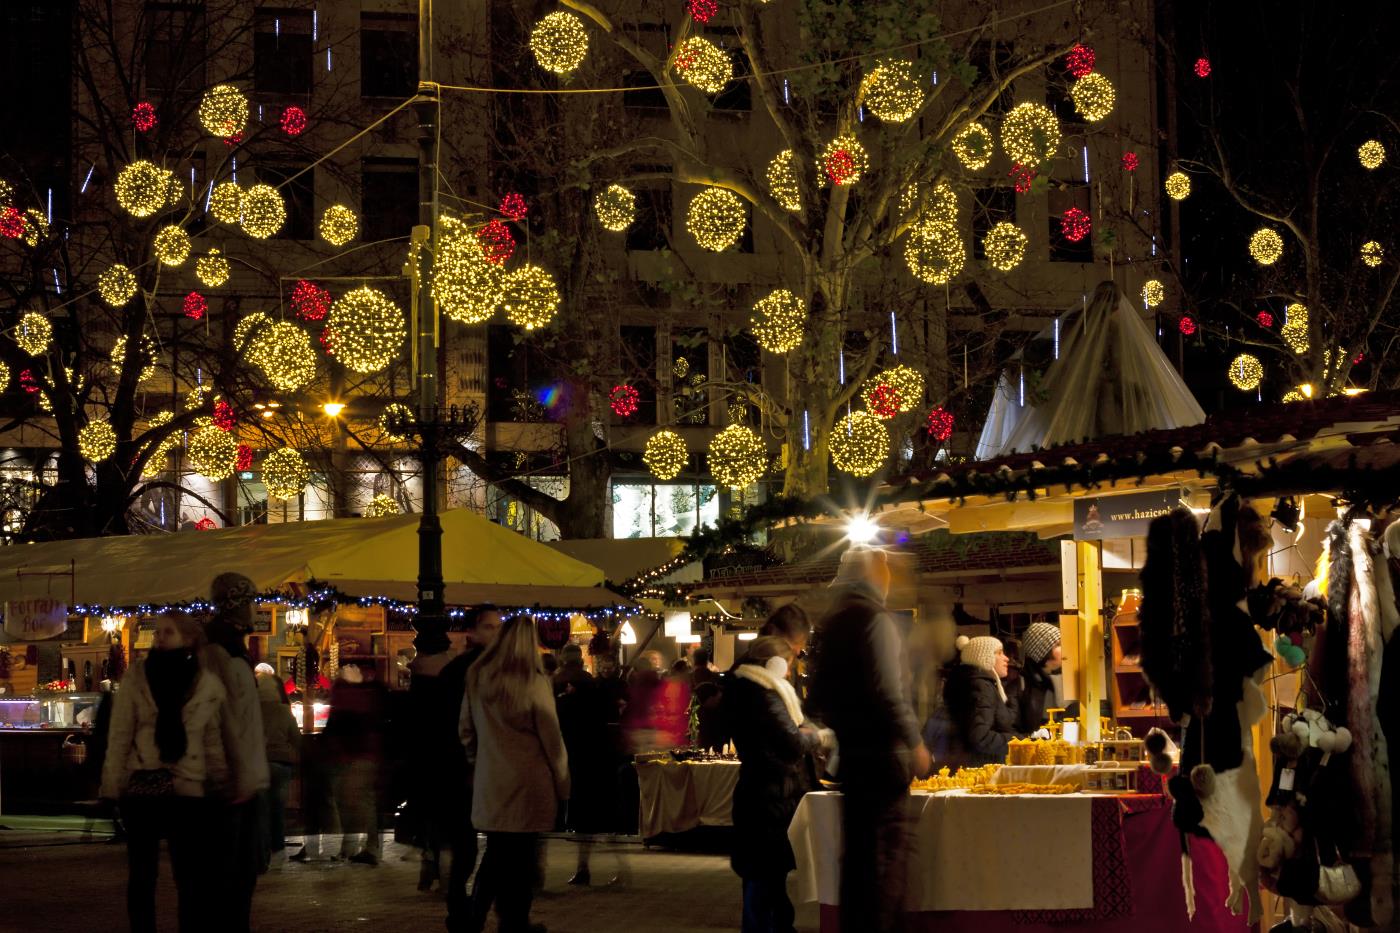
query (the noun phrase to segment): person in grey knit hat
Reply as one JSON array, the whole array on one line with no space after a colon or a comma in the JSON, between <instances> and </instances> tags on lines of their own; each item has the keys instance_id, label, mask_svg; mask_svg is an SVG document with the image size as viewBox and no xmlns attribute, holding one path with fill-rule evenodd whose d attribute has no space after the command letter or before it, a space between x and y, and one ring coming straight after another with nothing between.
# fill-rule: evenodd
<instances>
[{"instance_id":1,"label":"person in grey knit hat","mask_svg":"<svg viewBox=\"0 0 1400 933\"><path fill-rule=\"evenodd\" d=\"M1018 702L1017 728L1019 732L1028 733L1036 731L1048 721L1047 709L1061 707L1056 680L1051 676L1062 668L1061 632L1057 626L1044 622L1034 622L1027 628L1021 639L1022 655L1021 674L1023 685Z\"/></svg>"}]
</instances>

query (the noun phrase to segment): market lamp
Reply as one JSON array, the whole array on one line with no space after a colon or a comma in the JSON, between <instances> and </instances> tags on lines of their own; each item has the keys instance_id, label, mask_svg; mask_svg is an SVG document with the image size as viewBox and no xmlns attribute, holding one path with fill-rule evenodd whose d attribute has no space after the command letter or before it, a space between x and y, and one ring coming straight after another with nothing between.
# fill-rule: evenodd
<instances>
[{"instance_id":1,"label":"market lamp","mask_svg":"<svg viewBox=\"0 0 1400 933\"><path fill-rule=\"evenodd\" d=\"M871 519L865 512L851 517L846 526L846 538L852 544L858 546L866 546L876 539L880 531L879 525Z\"/></svg>"},{"instance_id":2,"label":"market lamp","mask_svg":"<svg viewBox=\"0 0 1400 933\"><path fill-rule=\"evenodd\" d=\"M635 630L629 620L625 620L621 625L619 631L619 643L624 646L632 646L637 644L637 638Z\"/></svg>"},{"instance_id":3,"label":"market lamp","mask_svg":"<svg viewBox=\"0 0 1400 933\"><path fill-rule=\"evenodd\" d=\"M345 403L333 401L322 404L322 409L325 414L332 418L336 418L343 412L346 407Z\"/></svg>"}]
</instances>

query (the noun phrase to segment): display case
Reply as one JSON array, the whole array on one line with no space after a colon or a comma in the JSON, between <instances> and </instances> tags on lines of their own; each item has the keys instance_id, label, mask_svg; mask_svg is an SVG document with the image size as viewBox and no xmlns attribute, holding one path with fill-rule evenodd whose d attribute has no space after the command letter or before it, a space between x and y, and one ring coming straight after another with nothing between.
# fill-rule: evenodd
<instances>
[{"instance_id":1,"label":"display case","mask_svg":"<svg viewBox=\"0 0 1400 933\"><path fill-rule=\"evenodd\" d=\"M22 731L90 728L102 695L95 692L44 694L14 697L8 696L0 697L0 731Z\"/></svg>"},{"instance_id":2,"label":"display case","mask_svg":"<svg viewBox=\"0 0 1400 933\"><path fill-rule=\"evenodd\" d=\"M81 802L95 799L101 761L89 760L87 742L102 694L94 692L74 692L0 697L0 806L8 813L52 815L77 812Z\"/></svg>"}]
</instances>

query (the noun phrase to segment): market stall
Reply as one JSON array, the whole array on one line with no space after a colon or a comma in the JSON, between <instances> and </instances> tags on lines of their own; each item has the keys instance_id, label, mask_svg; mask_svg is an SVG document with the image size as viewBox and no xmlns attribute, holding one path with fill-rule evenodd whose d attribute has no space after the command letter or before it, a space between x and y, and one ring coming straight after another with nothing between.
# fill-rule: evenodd
<instances>
[{"instance_id":1,"label":"market stall","mask_svg":"<svg viewBox=\"0 0 1400 933\"><path fill-rule=\"evenodd\" d=\"M639 756L635 763L640 797L639 832L644 840L664 834L685 832L703 826L730 826L733 793L738 780L740 766L737 760L713 760L679 761L657 756Z\"/></svg>"}]
</instances>

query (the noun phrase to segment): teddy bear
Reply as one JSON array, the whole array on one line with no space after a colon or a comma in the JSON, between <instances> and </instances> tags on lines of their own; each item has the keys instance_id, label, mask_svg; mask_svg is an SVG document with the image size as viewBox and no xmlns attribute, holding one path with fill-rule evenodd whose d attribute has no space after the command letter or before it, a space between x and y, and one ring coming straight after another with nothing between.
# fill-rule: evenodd
<instances>
[{"instance_id":1,"label":"teddy bear","mask_svg":"<svg viewBox=\"0 0 1400 933\"><path fill-rule=\"evenodd\" d=\"M1271 809L1270 820L1265 824L1258 850L1258 860L1261 867L1270 871L1275 870L1285 861L1293 857L1302 841L1302 834L1297 811L1293 806L1276 806Z\"/></svg>"}]
</instances>

